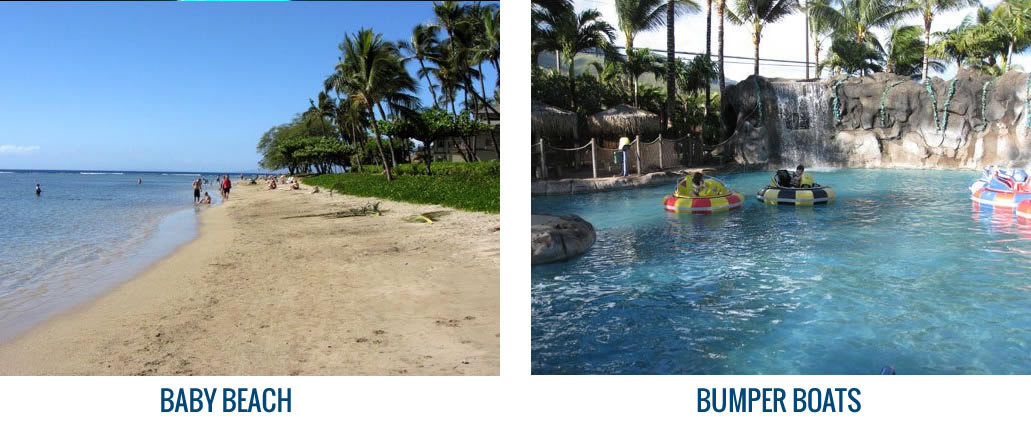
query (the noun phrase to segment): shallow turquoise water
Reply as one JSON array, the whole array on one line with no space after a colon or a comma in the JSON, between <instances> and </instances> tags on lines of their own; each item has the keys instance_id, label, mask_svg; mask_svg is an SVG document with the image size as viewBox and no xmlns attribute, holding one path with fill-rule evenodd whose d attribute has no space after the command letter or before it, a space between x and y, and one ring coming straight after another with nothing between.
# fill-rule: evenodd
<instances>
[{"instance_id":1,"label":"shallow turquoise water","mask_svg":"<svg viewBox=\"0 0 1031 431\"><path fill-rule=\"evenodd\" d=\"M532 368L534 373L877 374L884 365L893 365L899 374L1031 374L1031 223L1017 222L1011 213L973 207L966 187L979 173L967 171L840 170L814 173L817 182L835 186L837 201L822 207L771 206L755 201L754 194L769 178L769 172L722 176L731 188L746 194L744 209L719 215L676 215L663 212L661 199L673 186L584 195L532 198L533 213L578 214L597 227L597 243L582 257L563 263L532 267Z\"/></svg>"},{"instance_id":2,"label":"shallow turquoise water","mask_svg":"<svg viewBox=\"0 0 1031 431\"><path fill-rule=\"evenodd\" d=\"M51 316L83 302L124 281L195 236L195 218L191 183L198 174L154 173L116 173L36 171L0 170L0 276L0 343ZM217 200L219 195L212 184L204 187ZM35 183L42 184L42 196L34 195Z\"/></svg>"}]
</instances>

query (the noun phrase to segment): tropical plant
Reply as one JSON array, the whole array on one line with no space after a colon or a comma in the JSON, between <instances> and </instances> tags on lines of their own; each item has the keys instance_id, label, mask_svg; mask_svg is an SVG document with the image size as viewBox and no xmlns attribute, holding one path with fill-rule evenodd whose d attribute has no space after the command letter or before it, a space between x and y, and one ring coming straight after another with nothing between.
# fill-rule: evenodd
<instances>
[{"instance_id":1,"label":"tropical plant","mask_svg":"<svg viewBox=\"0 0 1031 431\"><path fill-rule=\"evenodd\" d=\"M891 0L836 0L837 9L829 2L814 2L810 7L810 13L817 20L823 22L833 30L834 39L847 39L874 47L880 44L872 30L876 28L886 28L892 23L912 15L918 12L917 6L911 3L905 4L900 4Z\"/></svg>"},{"instance_id":2,"label":"tropical plant","mask_svg":"<svg viewBox=\"0 0 1031 431\"><path fill-rule=\"evenodd\" d=\"M922 65L921 80L924 81L928 78L928 71L932 59L930 58L931 40L931 26L935 15L941 13L979 5L980 0L914 0L919 8L922 16L923 25L923 44L924 50L922 60Z\"/></svg>"},{"instance_id":3,"label":"tropical plant","mask_svg":"<svg viewBox=\"0 0 1031 431\"><path fill-rule=\"evenodd\" d=\"M733 24L750 26L754 51L754 75L759 75L759 51L763 29L769 24L779 21L794 12L793 0L736 0L735 7L727 16Z\"/></svg>"},{"instance_id":4,"label":"tropical plant","mask_svg":"<svg viewBox=\"0 0 1031 431\"><path fill-rule=\"evenodd\" d=\"M1031 43L1031 29L1029 21L1031 17L1031 3L1027 0L1003 0L992 12L989 24L1005 39L1006 49L1003 59L1003 70L1008 71L1011 66L1013 54L1025 50Z\"/></svg>"},{"instance_id":5,"label":"tropical plant","mask_svg":"<svg viewBox=\"0 0 1031 431\"><path fill-rule=\"evenodd\" d=\"M435 106L437 106L437 98L435 90L435 86L430 79L433 69L434 68L426 66L426 61L431 61L439 55L437 49L440 43L438 36L439 27L431 24L417 24L413 29L409 40L399 42L398 47L409 55L405 59L414 59L419 63L420 67L418 73L418 77L426 80L427 88L430 92Z\"/></svg>"},{"instance_id":6,"label":"tropical plant","mask_svg":"<svg viewBox=\"0 0 1031 431\"><path fill-rule=\"evenodd\" d=\"M839 68L847 74L859 74L864 75L868 72L879 72L883 70L881 65L883 58L877 49L868 44L844 38L833 40L830 48L828 58L818 65L818 73L823 68Z\"/></svg>"},{"instance_id":7,"label":"tropical plant","mask_svg":"<svg viewBox=\"0 0 1031 431\"><path fill-rule=\"evenodd\" d=\"M599 10L589 9L579 13L569 12L556 15L547 10L534 12L540 21L539 39L535 40L538 50L555 50L561 52L568 63L568 77L575 77L575 58L578 53L593 49L610 49L615 33L613 27L604 21ZM574 79L570 79L570 104L575 112L577 108L576 93Z\"/></svg>"},{"instance_id":8,"label":"tropical plant","mask_svg":"<svg viewBox=\"0 0 1031 431\"><path fill-rule=\"evenodd\" d=\"M414 82L404 69L399 52L394 44L384 41L381 35L369 29L362 29L353 35L347 35L340 46L343 56L341 62L337 66L337 81L333 86L364 107L370 118L375 118L374 107L379 107L381 114L381 118L385 118L381 103L386 102L394 106L408 108L414 104L414 97L409 93L414 87ZM371 122L376 138L377 148L383 163L385 174L388 180L392 179L391 168L382 148L383 140L377 122Z\"/></svg>"},{"instance_id":9,"label":"tropical plant","mask_svg":"<svg viewBox=\"0 0 1031 431\"><path fill-rule=\"evenodd\" d=\"M941 73L945 71L945 64L938 60L939 55L933 50L926 49L920 27L909 25L904 26L894 23L889 29L888 39L880 53L884 63L884 71L890 73L913 77L923 77L925 68Z\"/></svg>"}]
</instances>

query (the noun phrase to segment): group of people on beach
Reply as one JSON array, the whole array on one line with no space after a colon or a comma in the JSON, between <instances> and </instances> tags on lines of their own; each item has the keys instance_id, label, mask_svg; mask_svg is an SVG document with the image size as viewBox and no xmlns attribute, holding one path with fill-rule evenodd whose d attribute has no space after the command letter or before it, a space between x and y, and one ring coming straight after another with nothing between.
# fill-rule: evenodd
<instances>
[{"instance_id":1,"label":"group of people on beach","mask_svg":"<svg viewBox=\"0 0 1031 431\"><path fill-rule=\"evenodd\" d=\"M208 183L208 181L199 177L192 182L193 189L194 203L197 204L211 204L212 198L207 192L203 192L203 198L201 194L202 185ZM225 175L220 178L215 180L218 182L220 194L223 200L228 200L232 184L229 175Z\"/></svg>"},{"instance_id":2,"label":"group of people on beach","mask_svg":"<svg viewBox=\"0 0 1031 431\"><path fill-rule=\"evenodd\" d=\"M293 177L287 177L285 174L278 177L271 175L267 175L262 178L265 182L268 190L273 190L277 189L280 183L285 184L289 184L290 189L295 190L300 190L299 180Z\"/></svg>"}]
</instances>

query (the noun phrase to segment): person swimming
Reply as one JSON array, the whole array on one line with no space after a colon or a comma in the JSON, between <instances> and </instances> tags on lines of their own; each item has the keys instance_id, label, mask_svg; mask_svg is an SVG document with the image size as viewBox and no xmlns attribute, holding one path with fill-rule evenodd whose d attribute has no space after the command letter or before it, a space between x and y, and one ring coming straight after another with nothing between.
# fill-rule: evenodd
<instances>
[{"instance_id":1,"label":"person swimming","mask_svg":"<svg viewBox=\"0 0 1031 431\"><path fill-rule=\"evenodd\" d=\"M41 189L40 184L37 183L35 186L35 193L37 196L41 195L42 190Z\"/></svg>"}]
</instances>

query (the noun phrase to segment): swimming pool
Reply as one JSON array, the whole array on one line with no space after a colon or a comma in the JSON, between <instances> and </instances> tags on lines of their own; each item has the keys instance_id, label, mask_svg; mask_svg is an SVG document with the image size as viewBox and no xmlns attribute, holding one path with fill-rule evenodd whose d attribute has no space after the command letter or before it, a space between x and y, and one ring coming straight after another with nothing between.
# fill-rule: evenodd
<instances>
[{"instance_id":1,"label":"swimming pool","mask_svg":"<svg viewBox=\"0 0 1031 431\"><path fill-rule=\"evenodd\" d=\"M835 186L837 200L828 206L804 207L766 205L755 200L755 192L769 181L769 171L721 176L731 188L746 194L744 209L711 216L665 213L660 201L674 186L569 196L533 197L533 213L578 214L597 228L597 243L585 255L568 262L532 267L532 371L537 374L611 373L616 374L877 374L885 364L894 366L899 374L1031 374L1031 224L1017 221L1012 213L974 207L966 187L980 173L969 171L836 170L813 173L817 182Z\"/></svg>"}]
</instances>

